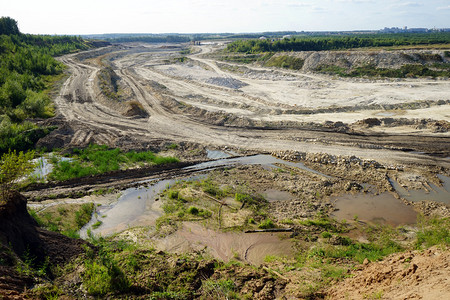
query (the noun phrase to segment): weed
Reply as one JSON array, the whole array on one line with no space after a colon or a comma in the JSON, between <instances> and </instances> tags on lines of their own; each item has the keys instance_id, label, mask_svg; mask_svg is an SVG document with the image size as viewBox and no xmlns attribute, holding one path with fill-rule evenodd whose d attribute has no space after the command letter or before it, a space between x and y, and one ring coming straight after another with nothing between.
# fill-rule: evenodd
<instances>
[{"instance_id":1,"label":"weed","mask_svg":"<svg viewBox=\"0 0 450 300\"><path fill-rule=\"evenodd\" d=\"M99 220L91 226L93 227L91 228L96 229L101 226L103 222Z\"/></svg>"},{"instance_id":2,"label":"weed","mask_svg":"<svg viewBox=\"0 0 450 300\"><path fill-rule=\"evenodd\" d=\"M326 231L325 231L321 233L322 238L326 238L328 239L332 237L332 234Z\"/></svg>"},{"instance_id":3,"label":"weed","mask_svg":"<svg viewBox=\"0 0 450 300\"><path fill-rule=\"evenodd\" d=\"M178 148L178 145L174 143L173 143L169 145L168 144L167 149L171 149L174 150Z\"/></svg>"},{"instance_id":4,"label":"weed","mask_svg":"<svg viewBox=\"0 0 450 300\"><path fill-rule=\"evenodd\" d=\"M298 58L291 56L281 55L279 56L274 56L269 59L264 65L267 67L277 67L295 70L299 70L303 68L304 60L300 58Z\"/></svg>"},{"instance_id":5,"label":"weed","mask_svg":"<svg viewBox=\"0 0 450 300\"><path fill-rule=\"evenodd\" d=\"M203 191L213 196L221 198L221 197L225 196L225 193L214 183L210 180L204 180L200 182L200 186L201 186Z\"/></svg>"},{"instance_id":6,"label":"weed","mask_svg":"<svg viewBox=\"0 0 450 300\"><path fill-rule=\"evenodd\" d=\"M234 291L236 291L236 287L234 282L230 279L226 280L225 279L217 280L213 280L205 280L202 285L202 294L208 299L239 299L238 294Z\"/></svg>"},{"instance_id":7,"label":"weed","mask_svg":"<svg viewBox=\"0 0 450 300\"><path fill-rule=\"evenodd\" d=\"M271 219L267 219L265 220L258 225L258 228L263 229L268 229L276 227L274 223Z\"/></svg>"},{"instance_id":8,"label":"weed","mask_svg":"<svg viewBox=\"0 0 450 300\"><path fill-rule=\"evenodd\" d=\"M430 217L419 216L418 220L418 224L420 229L417 233L417 240L415 244L415 249L420 249L424 247L428 248L434 245L439 245L450 246L450 218L446 218Z\"/></svg>"},{"instance_id":9,"label":"weed","mask_svg":"<svg viewBox=\"0 0 450 300\"><path fill-rule=\"evenodd\" d=\"M187 211L189 213L193 215L197 215L199 214L199 210L198 208L194 206L190 206Z\"/></svg>"},{"instance_id":10,"label":"weed","mask_svg":"<svg viewBox=\"0 0 450 300\"><path fill-rule=\"evenodd\" d=\"M92 203L86 203L82 205L81 209L76 212L75 215L75 220L77 227L77 229L80 229L86 224L90 221L94 208L94 204Z\"/></svg>"},{"instance_id":11,"label":"weed","mask_svg":"<svg viewBox=\"0 0 450 300\"><path fill-rule=\"evenodd\" d=\"M365 295L364 298L365 299L375 300L376 299L383 299L383 291L377 291L379 292L374 292L369 295Z\"/></svg>"},{"instance_id":12,"label":"weed","mask_svg":"<svg viewBox=\"0 0 450 300\"><path fill-rule=\"evenodd\" d=\"M135 165L142 162L154 164L164 164L178 162L178 159L171 157L163 157L155 155L152 151L142 152L138 152L132 151L124 153L119 148L109 150L107 146L91 145L89 147L83 150L73 149L74 157L73 161L59 161L54 165L54 169L49 175L49 179L56 180L65 180L93 175L121 169L131 165Z\"/></svg>"}]
</instances>

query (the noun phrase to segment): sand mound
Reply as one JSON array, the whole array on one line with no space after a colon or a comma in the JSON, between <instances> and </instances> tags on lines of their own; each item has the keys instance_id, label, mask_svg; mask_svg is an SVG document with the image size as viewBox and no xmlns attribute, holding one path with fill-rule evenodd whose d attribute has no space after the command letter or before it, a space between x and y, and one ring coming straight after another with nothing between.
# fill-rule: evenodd
<instances>
[{"instance_id":1,"label":"sand mound","mask_svg":"<svg viewBox=\"0 0 450 300\"><path fill-rule=\"evenodd\" d=\"M344 281L334 286L329 290L327 299L450 299L450 250L445 250L434 247L424 251L412 251L400 254L393 255L380 262L367 264L359 270L355 272L355 276Z\"/></svg>"}]
</instances>

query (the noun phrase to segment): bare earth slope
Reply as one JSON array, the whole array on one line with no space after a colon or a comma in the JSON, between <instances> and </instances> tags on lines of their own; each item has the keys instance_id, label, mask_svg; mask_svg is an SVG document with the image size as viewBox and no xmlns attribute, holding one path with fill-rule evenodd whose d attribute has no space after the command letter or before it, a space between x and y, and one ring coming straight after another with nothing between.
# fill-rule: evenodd
<instances>
[{"instance_id":1,"label":"bare earth slope","mask_svg":"<svg viewBox=\"0 0 450 300\"><path fill-rule=\"evenodd\" d=\"M450 251L434 247L423 252L415 251L392 255L380 262L370 264L355 273L353 277L345 280L337 285L332 287L328 293L328 299L431 299L448 299L450 288Z\"/></svg>"},{"instance_id":2,"label":"bare earth slope","mask_svg":"<svg viewBox=\"0 0 450 300\"><path fill-rule=\"evenodd\" d=\"M307 152L323 152L335 155L353 155L382 162L405 164L421 164L450 167L448 159L427 156L403 150L430 153L444 157L449 156L448 126L450 105L444 103L449 100L450 82L446 80L416 80L396 82L375 82L335 79L324 76L259 68L254 71L266 78L254 79L247 74L240 75L225 68L219 67L220 63L197 54L183 58L178 49L156 46L133 46L128 48L108 48L101 51L65 56L61 60L70 67L72 74L65 83L56 101L58 110L70 127L66 132L55 131L54 135L65 135L65 142L77 146L93 142L120 146L120 141L155 143L165 140L177 142L185 141L220 147L262 151L293 150ZM111 64L128 99L134 99L148 113L148 117L125 116L100 99L100 91L96 83L96 76L102 67L95 58L99 53ZM426 121L389 125L387 120L378 126L350 124L355 121L389 115L389 124L396 120L429 119L440 120L444 127ZM402 105L427 99L427 104L422 108L412 105L413 109L401 109L386 111L382 105ZM353 106L352 111L340 112L335 108ZM374 103L381 106L378 110L363 108ZM201 48L204 53L212 50L208 45ZM319 108L328 109L329 113L324 113Z\"/></svg>"}]
</instances>

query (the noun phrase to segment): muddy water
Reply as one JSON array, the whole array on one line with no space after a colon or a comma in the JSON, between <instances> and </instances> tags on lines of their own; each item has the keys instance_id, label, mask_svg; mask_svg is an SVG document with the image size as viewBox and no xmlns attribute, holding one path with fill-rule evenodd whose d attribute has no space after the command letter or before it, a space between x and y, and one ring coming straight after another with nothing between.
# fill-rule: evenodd
<instances>
[{"instance_id":1,"label":"muddy water","mask_svg":"<svg viewBox=\"0 0 450 300\"><path fill-rule=\"evenodd\" d=\"M394 180L389 180L399 196L409 201L416 202L427 200L445 203L450 205L450 177L445 176L441 175L437 175L442 183L441 187L430 183L427 190L423 189L415 190L407 190Z\"/></svg>"},{"instance_id":2,"label":"muddy water","mask_svg":"<svg viewBox=\"0 0 450 300\"><path fill-rule=\"evenodd\" d=\"M160 181L154 181L150 187L131 188L123 191L121 197L107 205L101 205L96 208L96 214L88 224L81 229L80 233L81 237L87 237L87 230L91 228L92 234L104 236L120 232L129 228L139 226L151 226L155 224L157 218L162 215L161 204L159 201L155 201L158 195L169 185L173 184L176 180L162 180ZM256 155L254 156L242 157L226 159L227 158L219 158L213 161L199 164L185 168L197 170L212 169L225 166L231 166L239 164L258 164L270 168L279 168L274 164L283 164L303 169L325 177L329 176L306 167L301 163L295 163L289 162L267 155ZM269 201L285 201L291 199L291 195L287 192L272 190L268 190L264 192ZM219 157L223 157L226 153L220 151L208 152ZM91 226L99 221L103 224L93 230ZM190 177L189 180L201 179L202 175ZM142 182L144 186L150 182Z\"/></svg>"},{"instance_id":3,"label":"muddy water","mask_svg":"<svg viewBox=\"0 0 450 300\"><path fill-rule=\"evenodd\" d=\"M226 152L215 150L208 150L208 149L206 150L207 154L207 158L212 159L222 159L231 157L231 154L226 153Z\"/></svg>"},{"instance_id":4,"label":"muddy water","mask_svg":"<svg viewBox=\"0 0 450 300\"><path fill-rule=\"evenodd\" d=\"M269 190L265 190L262 194L265 198L266 200L270 202L283 201L288 201L293 199L294 198L293 195L288 192L274 189L267 189Z\"/></svg>"},{"instance_id":5,"label":"muddy water","mask_svg":"<svg viewBox=\"0 0 450 300\"><path fill-rule=\"evenodd\" d=\"M288 238L280 239L280 234L268 233L252 233L230 232L226 233L205 228L199 224L187 222L183 224L183 228L164 239L157 241L156 246L162 250L180 253L195 250L202 250L206 247L211 255L222 260L238 259L255 264L261 264L267 255L285 256L293 254L292 243ZM157 201L158 195L169 185L173 184L175 180L168 180L154 181L152 186L128 189L122 192L122 196L110 204L98 206L95 217L80 231L80 236L86 239L88 228L95 235L105 236L121 232L132 227L156 225L156 219L163 214L161 201ZM235 158L223 158L229 154L219 151L208 151L210 158L216 157L214 161L199 164L186 168L197 170L212 169L225 166L233 166L239 164L258 164L271 169L279 167L275 164L287 165L309 171L321 176L329 177L321 173L308 168L302 164L289 162L267 155L259 155ZM269 201L286 201L293 197L287 192L269 189L263 192ZM196 175L187 180L196 180L204 177L204 175ZM99 221L103 223L97 228L92 230L92 225Z\"/></svg>"},{"instance_id":6,"label":"muddy water","mask_svg":"<svg viewBox=\"0 0 450 300\"><path fill-rule=\"evenodd\" d=\"M120 232L129 228L139 226L150 226L155 224L157 218L163 214L160 201L155 201L158 195L169 185L173 184L176 180L162 180L149 187L133 188L125 190L116 202L109 205L102 205L97 208L97 216L94 218L80 230L80 235L83 239L87 237L87 231L92 225L99 221L103 222L97 229L90 229L94 235L98 235L105 236Z\"/></svg>"},{"instance_id":7,"label":"muddy water","mask_svg":"<svg viewBox=\"0 0 450 300\"><path fill-rule=\"evenodd\" d=\"M349 194L337 197L331 200L335 202L335 207L337 211L333 212L332 216L339 220L352 220L356 219L365 222L387 225L397 226L402 225L413 224L416 222L417 214L411 207L406 205L401 201L388 192L377 195L370 193Z\"/></svg>"},{"instance_id":8,"label":"muddy water","mask_svg":"<svg viewBox=\"0 0 450 300\"><path fill-rule=\"evenodd\" d=\"M292 256L294 252L293 245L286 234L262 233L221 232L206 228L199 224L191 222L185 222L180 230L162 240L158 240L157 245L158 249L175 253L182 253L195 250L200 251L206 248L210 255L223 261L236 260L242 260L257 265L261 264L267 255L286 256Z\"/></svg>"}]
</instances>

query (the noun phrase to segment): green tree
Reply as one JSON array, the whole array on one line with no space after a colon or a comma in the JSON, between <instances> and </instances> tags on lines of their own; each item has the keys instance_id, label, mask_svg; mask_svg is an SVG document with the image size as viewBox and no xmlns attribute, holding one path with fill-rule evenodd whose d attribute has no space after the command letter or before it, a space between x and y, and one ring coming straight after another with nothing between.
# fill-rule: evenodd
<instances>
[{"instance_id":1,"label":"green tree","mask_svg":"<svg viewBox=\"0 0 450 300\"><path fill-rule=\"evenodd\" d=\"M19 179L28 174L34 169L34 164L31 160L34 156L34 151L23 153L22 151L17 154L15 151L10 152L3 154L0 161L0 202L6 201L7 197L11 190L15 188Z\"/></svg>"},{"instance_id":2,"label":"green tree","mask_svg":"<svg viewBox=\"0 0 450 300\"><path fill-rule=\"evenodd\" d=\"M20 34L20 32L18 28L17 21L9 17L3 17L1 18L0 19L0 36L1 34L10 35L15 35Z\"/></svg>"}]
</instances>

